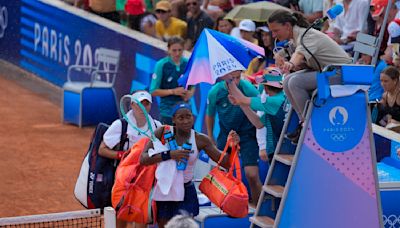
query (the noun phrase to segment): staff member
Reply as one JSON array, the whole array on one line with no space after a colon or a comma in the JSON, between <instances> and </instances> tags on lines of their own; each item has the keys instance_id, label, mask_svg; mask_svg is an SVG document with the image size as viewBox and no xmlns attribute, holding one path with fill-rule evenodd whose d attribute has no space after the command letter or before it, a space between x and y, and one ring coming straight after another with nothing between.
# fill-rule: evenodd
<instances>
[{"instance_id":1,"label":"staff member","mask_svg":"<svg viewBox=\"0 0 400 228\"><path fill-rule=\"evenodd\" d=\"M295 51L289 60L284 59L276 54L276 65L285 73L290 73L285 78L283 84L284 91L292 106L299 116L300 122L296 130L291 134L287 135L292 142L297 143L301 130L304 119L303 112L306 102L310 99L310 95L317 85L316 75L318 71L331 64L348 64L353 61L348 55L338 44L325 34L315 29L310 29L303 38L304 47L301 43L301 38L309 25L307 21L300 13L281 10L277 10L268 18L268 25L274 37L281 41L286 40L294 40ZM296 72L302 69L306 69L306 71Z\"/></svg>"}]
</instances>

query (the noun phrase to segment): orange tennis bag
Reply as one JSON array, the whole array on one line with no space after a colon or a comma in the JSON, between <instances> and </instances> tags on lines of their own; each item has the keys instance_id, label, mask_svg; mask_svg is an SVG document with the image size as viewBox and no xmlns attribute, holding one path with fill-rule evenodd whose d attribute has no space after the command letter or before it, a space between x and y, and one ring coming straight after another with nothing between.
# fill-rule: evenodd
<instances>
[{"instance_id":1,"label":"orange tennis bag","mask_svg":"<svg viewBox=\"0 0 400 228\"><path fill-rule=\"evenodd\" d=\"M140 158L143 150L149 139L146 137L139 140L130 150L128 154L123 157L116 171L115 178L115 182L112 191L112 205L116 211L117 218L124 221L133 222L144 224L153 223L155 222L156 210L155 202L152 201L151 194L155 178L156 164L147 166L140 165Z\"/></svg>"},{"instance_id":2,"label":"orange tennis bag","mask_svg":"<svg viewBox=\"0 0 400 228\"><path fill-rule=\"evenodd\" d=\"M224 171L220 169L220 164L227 151L229 144L233 144L231 139L229 137L228 140L223 152L222 152L219 160L217 166L210 171L202 181L199 188L209 199L209 200L220 208L227 214L233 217L242 218L248 216L248 200L249 198L247 190L244 184L242 183L241 178L240 164L238 156L239 145L232 146L232 151L230 157L230 162L231 166L228 172ZM234 168L236 171L236 178L233 174Z\"/></svg>"}]
</instances>

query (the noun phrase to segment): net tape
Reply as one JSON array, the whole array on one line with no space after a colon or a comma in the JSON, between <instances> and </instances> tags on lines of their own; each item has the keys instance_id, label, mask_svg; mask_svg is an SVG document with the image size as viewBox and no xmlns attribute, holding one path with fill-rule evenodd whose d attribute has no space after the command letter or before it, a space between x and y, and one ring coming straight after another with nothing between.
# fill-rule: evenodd
<instances>
[{"instance_id":1,"label":"net tape","mask_svg":"<svg viewBox=\"0 0 400 228\"><path fill-rule=\"evenodd\" d=\"M0 218L0 227L4 228L19 227L27 227L31 228L42 227L103 227L103 221L100 209L95 209L91 210L87 210L75 211L58 213L35 215L27 216L23 216L4 218Z\"/></svg>"}]
</instances>

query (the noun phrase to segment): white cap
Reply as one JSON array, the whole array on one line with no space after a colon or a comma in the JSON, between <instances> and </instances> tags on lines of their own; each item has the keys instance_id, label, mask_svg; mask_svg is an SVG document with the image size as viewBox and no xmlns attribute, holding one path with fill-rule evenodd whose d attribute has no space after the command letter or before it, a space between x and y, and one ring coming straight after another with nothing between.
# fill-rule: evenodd
<instances>
[{"instance_id":1,"label":"white cap","mask_svg":"<svg viewBox=\"0 0 400 228\"><path fill-rule=\"evenodd\" d=\"M133 93L131 97L131 102L135 102L135 100L136 100L140 102L144 100L148 100L151 104L152 102L152 96L146 91L140 91Z\"/></svg>"},{"instance_id":2,"label":"white cap","mask_svg":"<svg viewBox=\"0 0 400 228\"><path fill-rule=\"evenodd\" d=\"M238 28L241 30L247 31L250 32L255 32L256 28L256 27L255 23L251 20L247 19L243 19L245 20L242 20L239 24Z\"/></svg>"},{"instance_id":3,"label":"white cap","mask_svg":"<svg viewBox=\"0 0 400 228\"><path fill-rule=\"evenodd\" d=\"M266 26L260 26L262 27L258 27L257 30L259 31L263 31L268 33L269 32L270 32L269 28Z\"/></svg>"}]
</instances>

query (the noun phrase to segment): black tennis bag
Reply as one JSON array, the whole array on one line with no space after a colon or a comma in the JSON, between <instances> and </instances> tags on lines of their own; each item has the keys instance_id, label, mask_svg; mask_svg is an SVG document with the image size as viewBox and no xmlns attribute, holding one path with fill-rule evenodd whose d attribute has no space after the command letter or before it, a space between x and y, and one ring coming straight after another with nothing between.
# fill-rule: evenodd
<instances>
[{"instance_id":1,"label":"black tennis bag","mask_svg":"<svg viewBox=\"0 0 400 228\"><path fill-rule=\"evenodd\" d=\"M120 161L103 157L98 154L99 146L103 140L103 136L109 127L109 125L103 123L99 123L96 128L92 136L88 151L83 161L74 191L75 196L80 203L85 207L89 209L99 208L103 209L104 207L111 206L111 192L114 182L115 172L119 162ZM121 120L122 124L121 139L119 144L113 149L119 150L123 150L125 143L128 139L126 134L128 122L123 118Z\"/></svg>"}]
</instances>

